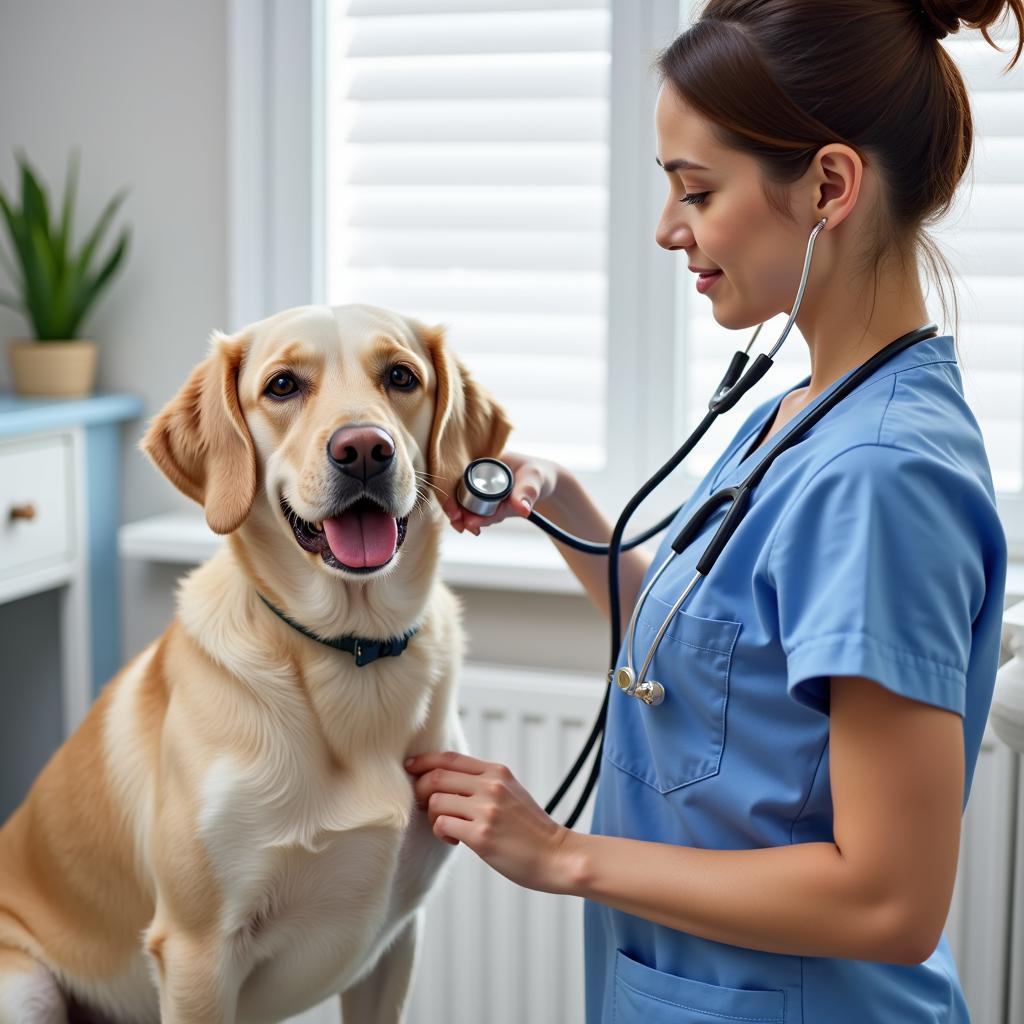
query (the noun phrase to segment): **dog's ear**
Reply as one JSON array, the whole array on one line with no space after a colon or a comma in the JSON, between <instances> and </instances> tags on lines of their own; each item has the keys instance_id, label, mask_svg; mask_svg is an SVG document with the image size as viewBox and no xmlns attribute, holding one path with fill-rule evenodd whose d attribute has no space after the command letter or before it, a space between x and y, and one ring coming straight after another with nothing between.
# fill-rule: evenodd
<instances>
[{"instance_id":1,"label":"dog's ear","mask_svg":"<svg viewBox=\"0 0 1024 1024\"><path fill-rule=\"evenodd\" d=\"M154 418L139 446L180 491L203 506L208 524L217 534L227 534L238 528L248 515L255 497L256 483L256 461L254 445L240 407L237 388L239 370L248 342L245 336L228 336L214 331L211 352L194 370L183 387Z\"/></svg>"},{"instance_id":2,"label":"dog's ear","mask_svg":"<svg viewBox=\"0 0 1024 1024\"><path fill-rule=\"evenodd\" d=\"M429 481L441 500L454 495L466 465L477 458L501 455L513 427L502 407L475 381L462 363L447 349L443 329L436 327L420 327L420 335L431 356L436 378L436 398L428 454Z\"/></svg>"}]
</instances>

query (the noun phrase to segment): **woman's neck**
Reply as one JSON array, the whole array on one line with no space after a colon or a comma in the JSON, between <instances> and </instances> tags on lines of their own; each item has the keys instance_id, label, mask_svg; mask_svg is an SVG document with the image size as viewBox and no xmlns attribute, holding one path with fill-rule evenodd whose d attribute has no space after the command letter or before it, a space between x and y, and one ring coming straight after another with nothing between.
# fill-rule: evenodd
<instances>
[{"instance_id":1,"label":"woman's neck","mask_svg":"<svg viewBox=\"0 0 1024 1024\"><path fill-rule=\"evenodd\" d=\"M849 282L857 279L839 272L829 273L829 286L820 289L812 301L809 287L807 297L796 323L808 345L811 363L811 380L802 397L809 402L829 388L839 378L862 364L892 341L930 321L916 267L899 272L891 261L879 269L876 292L872 303L873 282L871 277L860 287L852 287Z\"/></svg>"}]
</instances>

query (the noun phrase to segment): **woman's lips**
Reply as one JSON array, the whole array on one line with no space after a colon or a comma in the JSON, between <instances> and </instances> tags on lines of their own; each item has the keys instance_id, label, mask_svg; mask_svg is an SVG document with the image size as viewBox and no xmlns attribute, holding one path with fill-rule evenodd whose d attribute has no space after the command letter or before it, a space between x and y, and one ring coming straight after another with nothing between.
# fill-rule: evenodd
<instances>
[{"instance_id":1,"label":"woman's lips","mask_svg":"<svg viewBox=\"0 0 1024 1024\"><path fill-rule=\"evenodd\" d=\"M723 272L719 271L700 272L696 282L696 287L699 293L704 294L721 278Z\"/></svg>"}]
</instances>

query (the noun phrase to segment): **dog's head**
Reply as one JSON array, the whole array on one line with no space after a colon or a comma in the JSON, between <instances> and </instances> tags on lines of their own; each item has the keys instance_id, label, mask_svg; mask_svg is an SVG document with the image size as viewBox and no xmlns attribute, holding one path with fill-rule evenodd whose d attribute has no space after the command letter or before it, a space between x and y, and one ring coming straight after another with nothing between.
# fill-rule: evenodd
<instances>
[{"instance_id":1,"label":"dog's head","mask_svg":"<svg viewBox=\"0 0 1024 1024\"><path fill-rule=\"evenodd\" d=\"M261 498L298 547L324 572L372 577L394 561L418 499L453 494L467 462L501 453L512 427L505 414L446 347L443 331L374 307L355 305L335 307L309 306L286 311L230 336L214 332L211 352L151 424L140 446L181 492L203 505L209 526L221 535L238 529Z\"/></svg>"}]
</instances>

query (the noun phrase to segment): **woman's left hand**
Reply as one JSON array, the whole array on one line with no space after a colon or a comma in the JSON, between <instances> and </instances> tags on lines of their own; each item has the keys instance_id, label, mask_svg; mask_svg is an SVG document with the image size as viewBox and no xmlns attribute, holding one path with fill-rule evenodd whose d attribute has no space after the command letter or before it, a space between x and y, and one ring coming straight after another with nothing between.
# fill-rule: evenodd
<instances>
[{"instance_id":1,"label":"woman's left hand","mask_svg":"<svg viewBox=\"0 0 1024 1024\"><path fill-rule=\"evenodd\" d=\"M405 761L406 770L415 777L414 790L418 804L427 811L435 836L454 845L462 841L492 867L517 884L536 890L561 893L568 893L574 832L557 823L543 811L504 765L486 762L460 753L449 751L423 754Z\"/></svg>"}]
</instances>

